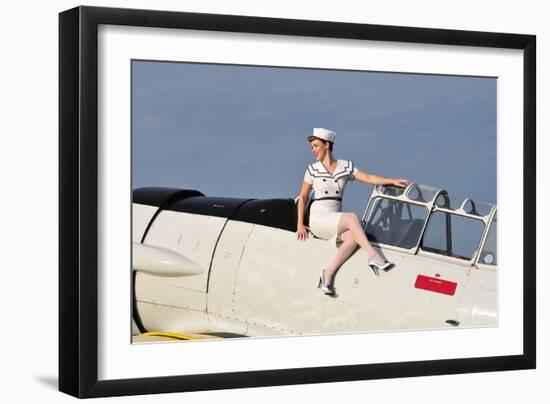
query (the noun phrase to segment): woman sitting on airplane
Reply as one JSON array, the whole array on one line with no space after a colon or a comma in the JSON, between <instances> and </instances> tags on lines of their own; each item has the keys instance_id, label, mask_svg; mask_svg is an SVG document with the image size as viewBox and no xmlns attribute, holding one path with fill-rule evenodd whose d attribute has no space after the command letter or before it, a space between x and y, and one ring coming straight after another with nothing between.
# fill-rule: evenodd
<instances>
[{"instance_id":1,"label":"woman sitting on airplane","mask_svg":"<svg viewBox=\"0 0 550 404\"><path fill-rule=\"evenodd\" d=\"M362 182L374 185L391 185L403 187L409 184L409 180L401 179L392 179L366 173L357 169L351 161L345 160L336 160L332 154L336 133L325 128L314 128L313 134L307 137L311 145L312 152L317 162L307 166L302 187L298 201L298 213L297 236L298 240L306 240L308 236L307 229L304 223L305 202L312 186L314 194L310 202L309 213L309 229L316 237L327 240L333 238L338 242L342 242L336 255L331 264L320 272L319 288L327 295L335 295L332 281L333 277L338 268L350 257L357 245L365 249L369 258L369 266L379 270L387 270L394 264L387 261L371 246L355 213L341 211L343 194L347 182L355 179Z\"/></svg>"}]
</instances>

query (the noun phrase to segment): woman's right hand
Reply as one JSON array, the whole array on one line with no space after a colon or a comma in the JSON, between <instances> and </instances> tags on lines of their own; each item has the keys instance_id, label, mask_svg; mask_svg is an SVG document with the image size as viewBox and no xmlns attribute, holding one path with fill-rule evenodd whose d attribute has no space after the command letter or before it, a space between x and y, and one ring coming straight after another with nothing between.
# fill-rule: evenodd
<instances>
[{"instance_id":1,"label":"woman's right hand","mask_svg":"<svg viewBox=\"0 0 550 404\"><path fill-rule=\"evenodd\" d=\"M296 233L298 241L299 240L306 240L308 237L308 227L302 224L298 224Z\"/></svg>"}]
</instances>

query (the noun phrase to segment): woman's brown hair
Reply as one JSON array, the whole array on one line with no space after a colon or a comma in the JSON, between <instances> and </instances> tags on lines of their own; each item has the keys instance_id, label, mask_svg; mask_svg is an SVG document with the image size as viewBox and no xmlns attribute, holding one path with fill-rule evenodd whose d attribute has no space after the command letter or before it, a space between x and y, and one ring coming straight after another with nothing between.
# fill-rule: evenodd
<instances>
[{"instance_id":1,"label":"woman's brown hair","mask_svg":"<svg viewBox=\"0 0 550 404\"><path fill-rule=\"evenodd\" d=\"M333 147L334 143L314 136L309 136L308 139L309 143L310 142L314 140L319 140L323 142L324 144L329 143L329 149L332 153L333 149Z\"/></svg>"}]
</instances>

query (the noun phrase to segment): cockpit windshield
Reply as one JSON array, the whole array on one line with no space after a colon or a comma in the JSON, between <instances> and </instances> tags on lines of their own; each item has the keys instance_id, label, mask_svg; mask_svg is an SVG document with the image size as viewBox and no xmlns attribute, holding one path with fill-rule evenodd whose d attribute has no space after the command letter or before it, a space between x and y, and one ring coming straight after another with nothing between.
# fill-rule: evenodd
<instances>
[{"instance_id":1,"label":"cockpit windshield","mask_svg":"<svg viewBox=\"0 0 550 404\"><path fill-rule=\"evenodd\" d=\"M466 260L470 260L475 254L482 236L485 225L481 220L479 220L444 212L433 212L430 216L429 221L422 240L421 248L426 251L461 259Z\"/></svg>"},{"instance_id":2,"label":"cockpit windshield","mask_svg":"<svg viewBox=\"0 0 550 404\"><path fill-rule=\"evenodd\" d=\"M415 247L418 243L425 222L428 216L428 209L422 206L396 200L383 198L376 198L371 201L367 215L366 229L367 237L372 241L408 249Z\"/></svg>"},{"instance_id":3,"label":"cockpit windshield","mask_svg":"<svg viewBox=\"0 0 550 404\"><path fill-rule=\"evenodd\" d=\"M414 249L418 247L425 251L464 260L478 259L482 263L493 265L496 261L496 207L491 204L474 200L470 198L459 199L449 195L445 190L424 185L410 184L406 189L389 186L376 186L363 217L363 225L368 238L374 242L407 249ZM481 251L478 257L478 251L483 240Z\"/></svg>"}]
</instances>

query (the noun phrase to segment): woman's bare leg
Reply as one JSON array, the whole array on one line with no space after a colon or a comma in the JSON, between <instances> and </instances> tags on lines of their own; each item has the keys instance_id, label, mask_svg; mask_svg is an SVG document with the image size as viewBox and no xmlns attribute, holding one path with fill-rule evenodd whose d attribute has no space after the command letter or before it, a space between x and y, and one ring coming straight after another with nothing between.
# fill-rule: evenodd
<instances>
[{"instance_id":1,"label":"woman's bare leg","mask_svg":"<svg viewBox=\"0 0 550 404\"><path fill-rule=\"evenodd\" d=\"M338 233L343 233L347 231L350 231L354 241L362 248L366 251L370 259L374 260L377 264L381 264L385 261L372 246L367 238L356 214L347 212L341 215L338 226Z\"/></svg>"},{"instance_id":2,"label":"woman's bare leg","mask_svg":"<svg viewBox=\"0 0 550 404\"><path fill-rule=\"evenodd\" d=\"M330 265L326 268L324 273L325 281L327 285L331 285L333 277L335 273L338 269L351 255L357 247L357 245L349 229L340 235L340 237L343 241L338 250L333 260Z\"/></svg>"}]
</instances>

